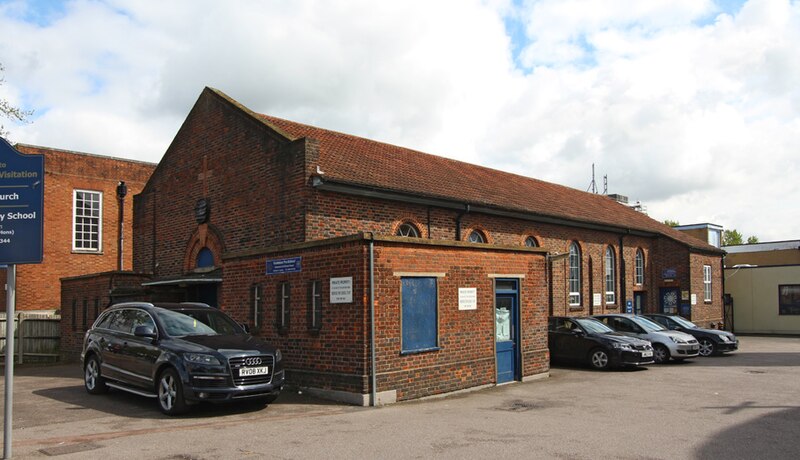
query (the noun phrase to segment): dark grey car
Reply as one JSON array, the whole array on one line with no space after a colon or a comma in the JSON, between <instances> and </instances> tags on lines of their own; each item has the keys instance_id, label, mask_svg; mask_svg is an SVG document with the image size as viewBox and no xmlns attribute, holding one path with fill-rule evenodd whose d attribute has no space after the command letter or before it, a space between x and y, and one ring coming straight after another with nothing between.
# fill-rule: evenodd
<instances>
[{"instance_id":1,"label":"dark grey car","mask_svg":"<svg viewBox=\"0 0 800 460\"><path fill-rule=\"evenodd\" d=\"M201 401L220 402L248 399L260 404L269 404L278 397L285 381L281 352L273 346L245 332L241 326L218 309L195 303L173 304L155 304L140 302L117 304L104 311L85 334L82 356L86 390L91 394L99 394L113 388L157 399L162 412L172 415L184 412L193 404Z\"/></svg>"}]
</instances>

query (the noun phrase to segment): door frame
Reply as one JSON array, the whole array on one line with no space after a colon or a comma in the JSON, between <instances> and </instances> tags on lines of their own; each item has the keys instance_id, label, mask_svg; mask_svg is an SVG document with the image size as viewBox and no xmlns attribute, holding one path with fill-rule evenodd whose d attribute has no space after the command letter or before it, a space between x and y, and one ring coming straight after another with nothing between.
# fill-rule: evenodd
<instances>
[{"instance_id":1,"label":"door frame","mask_svg":"<svg viewBox=\"0 0 800 460\"><path fill-rule=\"evenodd\" d=\"M495 319L493 329L495 340L494 339L495 362L495 380L497 384L522 380L522 367L520 311L520 280L516 278L496 278L493 283L494 287L494 306L492 314ZM512 298L511 325L511 329L513 352L513 367L511 379L499 381L499 370L497 354L497 329L496 316L497 300L500 298ZM498 288L498 283L513 283L513 288Z\"/></svg>"}]
</instances>

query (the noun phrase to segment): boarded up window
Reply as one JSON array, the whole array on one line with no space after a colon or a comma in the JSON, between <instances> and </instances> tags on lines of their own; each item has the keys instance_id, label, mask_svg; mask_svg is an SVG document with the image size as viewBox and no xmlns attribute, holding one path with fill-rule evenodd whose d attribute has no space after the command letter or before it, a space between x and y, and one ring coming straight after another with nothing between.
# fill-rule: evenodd
<instances>
[{"instance_id":1,"label":"boarded up window","mask_svg":"<svg viewBox=\"0 0 800 460\"><path fill-rule=\"evenodd\" d=\"M408 277L402 279L402 348L403 352L423 351L438 348L437 278L429 277Z\"/></svg>"}]
</instances>

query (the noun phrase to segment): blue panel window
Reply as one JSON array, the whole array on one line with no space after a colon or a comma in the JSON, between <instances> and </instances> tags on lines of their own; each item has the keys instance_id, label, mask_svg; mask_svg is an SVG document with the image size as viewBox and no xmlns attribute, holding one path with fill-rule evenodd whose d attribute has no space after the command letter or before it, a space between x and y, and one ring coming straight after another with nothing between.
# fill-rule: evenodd
<instances>
[{"instance_id":1,"label":"blue panel window","mask_svg":"<svg viewBox=\"0 0 800 460\"><path fill-rule=\"evenodd\" d=\"M402 349L404 353L434 350L438 348L438 331L437 280L433 277L408 277L402 279L401 295L402 309Z\"/></svg>"},{"instance_id":2,"label":"blue panel window","mask_svg":"<svg viewBox=\"0 0 800 460\"><path fill-rule=\"evenodd\" d=\"M198 253L196 260L196 268L200 268L213 267L214 265L214 257L212 251L204 246Z\"/></svg>"}]
</instances>

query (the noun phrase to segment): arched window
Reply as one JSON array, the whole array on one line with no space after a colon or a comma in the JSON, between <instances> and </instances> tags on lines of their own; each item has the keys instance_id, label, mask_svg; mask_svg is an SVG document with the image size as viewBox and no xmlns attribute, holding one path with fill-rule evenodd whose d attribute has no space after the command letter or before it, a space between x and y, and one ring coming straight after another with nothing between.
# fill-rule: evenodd
<instances>
[{"instance_id":1,"label":"arched window","mask_svg":"<svg viewBox=\"0 0 800 460\"><path fill-rule=\"evenodd\" d=\"M635 260L635 285L644 285L644 254L642 249L637 249Z\"/></svg>"},{"instance_id":2,"label":"arched window","mask_svg":"<svg viewBox=\"0 0 800 460\"><path fill-rule=\"evenodd\" d=\"M535 238L531 236L530 236L526 238L524 243L526 247L537 247L539 246Z\"/></svg>"},{"instance_id":3,"label":"arched window","mask_svg":"<svg viewBox=\"0 0 800 460\"><path fill-rule=\"evenodd\" d=\"M204 247L198 252L196 260L196 268L205 268L214 266L214 257L212 251L206 247Z\"/></svg>"},{"instance_id":4,"label":"arched window","mask_svg":"<svg viewBox=\"0 0 800 460\"><path fill-rule=\"evenodd\" d=\"M569 248L569 276L568 280L569 288L569 305L581 305L581 252L577 242L572 242Z\"/></svg>"},{"instance_id":5,"label":"arched window","mask_svg":"<svg viewBox=\"0 0 800 460\"><path fill-rule=\"evenodd\" d=\"M412 223L404 222L398 227L396 235L404 237L412 237L417 238L421 236L417 228Z\"/></svg>"},{"instance_id":6,"label":"arched window","mask_svg":"<svg viewBox=\"0 0 800 460\"><path fill-rule=\"evenodd\" d=\"M605 299L607 304L612 304L616 302L616 292L615 288L616 284L616 268L614 248L611 246L606 247L605 260Z\"/></svg>"},{"instance_id":7,"label":"arched window","mask_svg":"<svg viewBox=\"0 0 800 460\"><path fill-rule=\"evenodd\" d=\"M486 242L486 238L484 236L481 232L477 230L474 230L470 233L469 238L469 242L476 243L484 243Z\"/></svg>"}]
</instances>

